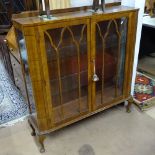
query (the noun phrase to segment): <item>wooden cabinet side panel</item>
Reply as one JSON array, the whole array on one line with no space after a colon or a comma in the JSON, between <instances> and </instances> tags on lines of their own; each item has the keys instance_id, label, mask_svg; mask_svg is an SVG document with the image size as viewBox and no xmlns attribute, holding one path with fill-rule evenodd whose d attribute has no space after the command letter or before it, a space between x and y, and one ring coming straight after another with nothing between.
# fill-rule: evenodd
<instances>
[{"instance_id":1,"label":"wooden cabinet side panel","mask_svg":"<svg viewBox=\"0 0 155 155\"><path fill-rule=\"evenodd\" d=\"M127 53L126 58L125 71L124 75L125 73L125 84L124 86L125 96L123 97L127 98L131 96L131 89L132 75L133 71L134 55L135 47L136 37L137 25L138 11L134 12L132 12L129 14L128 23L128 32L126 52Z\"/></svg>"},{"instance_id":2,"label":"wooden cabinet side panel","mask_svg":"<svg viewBox=\"0 0 155 155\"><path fill-rule=\"evenodd\" d=\"M35 27L28 27L28 29L25 29L24 34L27 34L23 37L25 37L26 46L27 50L28 60L29 69L32 85L34 98L35 100L36 112L37 116L37 120L39 131L44 131L49 129L48 124L49 124L48 119L47 104L45 98L46 98L46 94L44 90L45 83L43 78L42 69L42 65L40 57L41 57L40 52L38 40L35 29ZM29 32L31 33L28 33Z\"/></svg>"}]
</instances>

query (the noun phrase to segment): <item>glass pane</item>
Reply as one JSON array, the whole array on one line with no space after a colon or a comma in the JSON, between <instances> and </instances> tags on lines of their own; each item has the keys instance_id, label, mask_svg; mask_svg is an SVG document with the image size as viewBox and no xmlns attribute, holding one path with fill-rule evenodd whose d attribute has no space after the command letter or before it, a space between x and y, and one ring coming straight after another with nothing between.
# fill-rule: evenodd
<instances>
[{"instance_id":1,"label":"glass pane","mask_svg":"<svg viewBox=\"0 0 155 155\"><path fill-rule=\"evenodd\" d=\"M17 33L17 38L19 43L19 47L21 55L21 59L24 67L25 79L27 92L29 105L30 107L30 113L34 115L34 117L36 117L35 112L36 111L35 108L35 104L33 95L32 86L31 80L29 72L29 67L28 62L27 51L25 43L25 40L21 31L17 30L16 29Z\"/></svg>"},{"instance_id":2,"label":"glass pane","mask_svg":"<svg viewBox=\"0 0 155 155\"><path fill-rule=\"evenodd\" d=\"M67 27L48 30L45 33L45 38L47 57L51 87L52 102L53 110L54 108L55 124L69 118L77 116L83 113L88 111L88 66L87 43L87 29L86 25L79 25Z\"/></svg>"},{"instance_id":3,"label":"glass pane","mask_svg":"<svg viewBox=\"0 0 155 155\"><path fill-rule=\"evenodd\" d=\"M117 19L109 21L103 21L96 24L96 72L99 77L99 81L97 82L96 83L96 102L97 106L104 105L106 105L113 100L123 95L123 87L125 63L126 49L127 29L127 19L125 18L120 18L122 19Z\"/></svg>"}]
</instances>

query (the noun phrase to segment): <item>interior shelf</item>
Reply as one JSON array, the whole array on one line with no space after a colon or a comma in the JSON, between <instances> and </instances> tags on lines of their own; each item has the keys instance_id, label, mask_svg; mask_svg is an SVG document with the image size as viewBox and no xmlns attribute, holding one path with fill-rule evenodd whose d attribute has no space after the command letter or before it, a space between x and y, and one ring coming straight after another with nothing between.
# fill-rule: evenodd
<instances>
[{"instance_id":1,"label":"interior shelf","mask_svg":"<svg viewBox=\"0 0 155 155\"><path fill-rule=\"evenodd\" d=\"M71 101L61 106L61 105L54 108L53 110L54 114L55 122L56 123L60 122L73 117L78 116L85 112L88 112L88 98L89 97L85 96L80 98L81 104L80 106L79 104L79 100L77 99Z\"/></svg>"}]
</instances>

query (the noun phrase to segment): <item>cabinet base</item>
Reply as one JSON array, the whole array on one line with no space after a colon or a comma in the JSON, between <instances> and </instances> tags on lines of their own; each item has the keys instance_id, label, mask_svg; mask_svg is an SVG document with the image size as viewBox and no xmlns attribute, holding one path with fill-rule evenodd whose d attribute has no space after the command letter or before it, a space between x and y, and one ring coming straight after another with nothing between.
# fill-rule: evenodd
<instances>
[{"instance_id":1,"label":"cabinet base","mask_svg":"<svg viewBox=\"0 0 155 155\"><path fill-rule=\"evenodd\" d=\"M47 136L43 135L36 134L36 131L32 124L30 120L28 120L28 122L30 126L31 130L32 128L31 136L36 137L38 144L39 142L40 148L40 153L44 153L45 152L44 141L46 137Z\"/></svg>"},{"instance_id":2,"label":"cabinet base","mask_svg":"<svg viewBox=\"0 0 155 155\"><path fill-rule=\"evenodd\" d=\"M113 103L105 107L98 109L96 109L96 111L91 112L87 114L73 120L69 122L64 123L49 130L44 131L40 132L32 116L30 116L28 121L32 130L31 136L36 136L38 143L39 141L40 149L40 153L44 153L45 152L44 141L46 137L45 136L45 135L55 131L69 125L81 120L88 117L100 112L102 112L102 111L119 104L124 102L127 101L126 110L128 113L131 112L130 107L131 109L131 105L133 102L133 98L131 97L130 97L123 99L118 99L120 100L116 101Z\"/></svg>"},{"instance_id":3,"label":"cabinet base","mask_svg":"<svg viewBox=\"0 0 155 155\"><path fill-rule=\"evenodd\" d=\"M46 135L37 135L37 138L40 145L40 153L44 153L45 152L44 141L46 137L44 136Z\"/></svg>"}]
</instances>

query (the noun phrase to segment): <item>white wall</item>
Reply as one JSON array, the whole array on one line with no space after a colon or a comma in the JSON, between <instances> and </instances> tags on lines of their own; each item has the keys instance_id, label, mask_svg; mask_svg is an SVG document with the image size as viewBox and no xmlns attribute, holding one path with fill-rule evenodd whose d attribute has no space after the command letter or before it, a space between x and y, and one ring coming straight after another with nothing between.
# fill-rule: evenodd
<instances>
[{"instance_id":1,"label":"white wall","mask_svg":"<svg viewBox=\"0 0 155 155\"><path fill-rule=\"evenodd\" d=\"M72 7L81 6L92 5L93 4L93 0L70 0L71 4ZM120 0L105 0L105 3L120 2ZM43 9L45 10L44 0L42 0L43 4ZM51 0L49 0L49 1L50 1Z\"/></svg>"},{"instance_id":2,"label":"white wall","mask_svg":"<svg viewBox=\"0 0 155 155\"><path fill-rule=\"evenodd\" d=\"M133 74L132 83L131 87L132 91L131 93L133 94L134 90L134 86L135 82L136 74L138 59L139 50L140 42L141 35L142 25L143 17L145 2L145 0L122 0L122 5L136 7L136 8L140 8L139 14L138 17L138 21L137 34L136 41L135 52L134 61Z\"/></svg>"},{"instance_id":3,"label":"white wall","mask_svg":"<svg viewBox=\"0 0 155 155\"><path fill-rule=\"evenodd\" d=\"M93 4L93 0L70 0L72 8L73 7L79 6L83 6L92 5ZM121 1L119 0L105 0L105 3L109 3ZM101 0L100 1L101 3Z\"/></svg>"}]
</instances>

